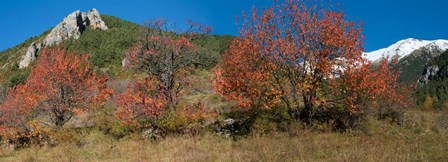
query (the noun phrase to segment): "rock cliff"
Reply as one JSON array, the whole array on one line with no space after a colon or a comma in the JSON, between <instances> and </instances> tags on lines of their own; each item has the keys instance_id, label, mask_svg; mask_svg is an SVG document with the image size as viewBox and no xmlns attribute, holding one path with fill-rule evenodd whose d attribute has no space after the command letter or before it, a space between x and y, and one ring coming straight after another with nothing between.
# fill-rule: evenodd
<instances>
[{"instance_id":1,"label":"rock cliff","mask_svg":"<svg viewBox=\"0 0 448 162\"><path fill-rule=\"evenodd\" d=\"M45 46L57 45L63 41L69 39L78 39L87 28L95 29L108 30L108 28L105 23L102 19L98 11L94 8L88 12L84 13L78 10L70 14L64 18L62 22L55 26L42 42L33 42L29 47L25 54L22 58L19 63L19 68L23 68L28 67L31 62L36 59L38 51Z\"/></svg>"}]
</instances>

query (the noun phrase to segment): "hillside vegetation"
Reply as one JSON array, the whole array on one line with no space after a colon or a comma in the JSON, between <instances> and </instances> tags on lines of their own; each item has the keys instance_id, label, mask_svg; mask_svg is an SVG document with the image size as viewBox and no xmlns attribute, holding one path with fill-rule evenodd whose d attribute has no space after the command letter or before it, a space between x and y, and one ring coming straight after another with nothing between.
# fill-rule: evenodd
<instances>
[{"instance_id":1,"label":"hillside vegetation","mask_svg":"<svg viewBox=\"0 0 448 162\"><path fill-rule=\"evenodd\" d=\"M448 158L446 153L448 133L447 124L448 113L411 111L405 115L407 119L404 126L391 125L387 122L374 119L370 120L363 125L367 134L355 130L350 132L342 133L305 128L299 125L287 132L275 132L263 135L252 135L236 140L223 138L214 134L207 134L199 136L184 135L169 136L160 141L153 141L140 138L139 134L134 134L123 139L117 140L97 129L72 132L70 137L55 147L33 145L33 146L16 151L5 148L0 149L0 161L7 161L143 161L279 161L444 161Z\"/></svg>"},{"instance_id":2,"label":"hillside vegetation","mask_svg":"<svg viewBox=\"0 0 448 162\"><path fill-rule=\"evenodd\" d=\"M395 67L399 70L401 71L399 79L399 81L408 84L414 84L420 77L425 67L430 60L434 59L435 55L439 54L441 53L434 54L429 52L425 50L416 50L411 54L400 60Z\"/></svg>"},{"instance_id":3,"label":"hillside vegetation","mask_svg":"<svg viewBox=\"0 0 448 162\"><path fill-rule=\"evenodd\" d=\"M108 26L110 30L95 30L88 28L83 32L82 37L76 40L71 39L65 41L60 45L69 51L81 54L90 53L90 59L94 66L100 70L109 72L112 75L116 75L121 72L122 61L129 48L135 44L142 31L142 26L128 21L123 20L113 16L101 15L102 18ZM38 36L31 38L16 46L0 52L0 64L4 67L0 71L1 76L0 81L7 87L12 87L20 83L23 83L29 73L29 68L21 69L18 68L18 62L25 53L29 45L33 42L37 42L42 41L51 30L51 28ZM193 42L196 44L201 48L202 48L199 62L203 63L197 66L209 69L215 66L220 59L220 54L226 49L233 37L229 35L223 36L207 35L203 39Z\"/></svg>"},{"instance_id":4,"label":"hillside vegetation","mask_svg":"<svg viewBox=\"0 0 448 162\"><path fill-rule=\"evenodd\" d=\"M439 56L433 58L427 63L427 67L436 66L440 69L436 73L426 85L418 85L415 92L416 97L417 101L421 108L428 109L435 108L442 109L446 106L448 98L448 82L447 77L448 71L447 66L448 68L448 50Z\"/></svg>"},{"instance_id":5,"label":"hillside vegetation","mask_svg":"<svg viewBox=\"0 0 448 162\"><path fill-rule=\"evenodd\" d=\"M109 30L85 29L79 39L64 40L61 44L41 49L37 58L28 68L20 69L16 64L31 42L42 40L48 31L17 46L0 53L0 62L10 67L1 69L3 87L0 105L0 161L256 161L427 161L447 161L448 115L446 101L448 89L444 76L414 90L399 82L417 78L417 68L412 65L423 62L417 58L409 58L396 64L385 59L374 66L362 56L363 42L362 26L357 22L348 21L343 11L332 5L322 8L314 1L293 0L284 2L276 1L274 5L261 11L254 10L251 17L243 16L239 36L229 36L211 35L212 27L187 20L188 31L177 28L167 20L159 19L150 20L140 25L111 16L101 15ZM443 70L447 69L448 51L430 61L430 65L438 65ZM401 76L399 70L403 68L415 68ZM429 55L422 52L421 57L429 59Z\"/></svg>"}]
</instances>

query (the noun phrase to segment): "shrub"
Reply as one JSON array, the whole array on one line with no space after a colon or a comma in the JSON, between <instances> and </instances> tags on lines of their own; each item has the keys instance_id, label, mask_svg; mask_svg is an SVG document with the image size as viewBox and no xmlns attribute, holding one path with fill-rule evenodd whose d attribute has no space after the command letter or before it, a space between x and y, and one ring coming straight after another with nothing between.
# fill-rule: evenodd
<instances>
[{"instance_id":1,"label":"shrub","mask_svg":"<svg viewBox=\"0 0 448 162\"><path fill-rule=\"evenodd\" d=\"M179 104L177 111L173 112L167 112L158 122L157 126L164 130L168 132L187 133L187 134L194 135L204 133L207 126L210 122L212 118L216 118L217 114L213 112L208 112L205 107L203 103L199 101L198 103L192 104L184 103L186 104Z\"/></svg>"},{"instance_id":2,"label":"shrub","mask_svg":"<svg viewBox=\"0 0 448 162\"><path fill-rule=\"evenodd\" d=\"M428 110L432 109L434 105L434 101L432 97L428 95L427 97L426 95L426 98L423 103L423 109Z\"/></svg>"},{"instance_id":3,"label":"shrub","mask_svg":"<svg viewBox=\"0 0 448 162\"><path fill-rule=\"evenodd\" d=\"M27 67L27 69L21 70L16 73L15 73L9 77L8 82L7 84L9 88L13 87L17 85L25 83L26 80L30 73L30 71Z\"/></svg>"},{"instance_id":4,"label":"shrub","mask_svg":"<svg viewBox=\"0 0 448 162\"><path fill-rule=\"evenodd\" d=\"M252 126L252 133L259 135L269 134L269 133L277 131L277 124L272 118L272 114L268 113L260 113L256 118Z\"/></svg>"}]
</instances>

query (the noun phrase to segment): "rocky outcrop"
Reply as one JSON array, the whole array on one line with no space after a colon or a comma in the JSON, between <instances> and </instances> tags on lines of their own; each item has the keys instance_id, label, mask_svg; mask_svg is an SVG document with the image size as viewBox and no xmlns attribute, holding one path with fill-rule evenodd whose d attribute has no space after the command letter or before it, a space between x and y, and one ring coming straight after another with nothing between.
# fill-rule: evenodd
<instances>
[{"instance_id":1,"label":"rocky outcrop","mask_svg":"<svg viewBox=\"0 0 448 162\"><path fill-rule=\"evenodd\" d=\"M19 68L24 68L28 66L32 61L36 59L37 55L37 52L42 48L42 44L40 43L36 44L34 41L28 48L25 54L22 58L20 62L19 63Z\"/></svg>"},{"instance_id":2,"label":"rocky outcrop","mask_svg":"<svg viewBox=\"0 0 448 162\"><path fill-rule=\"evenodd\" d=\"M78 10L70 14L60 23L46 36L45 41L46 46L58 44L64 40L72 38L74 39L78 39L86 28L89 27L93 29L98 29L105 30L109 29L101 18L100 15L96 9L91 9L88 13L84 13Z\"/></svg>"},{"instance_id":3,"label":"rocky outcrop","mask_svg":"<svg viewBox=\"0 0 448 162\"><path fill-rule=\"evenodd\" d=\"M141 137L143 138L155 140L159 140L163 138L163 133L159 128L152 126L154 127L150 127L150 128L143 131Z\"/></svg>"},{"instance_id":4,"label":"rocky outcrop","mask_svg":"<svg viewBox=\"0 0 448 162\"><path fill-rule=\"evenodd\" d=\"M430 66L426 66L424 70L423 71L422 76L420 78L418 82L425 85L429 83L429 81L434 80L439 77L439 67L437 65L434 65Z\"/></svg>"},{"instance_id":5,"label":"rocky outcrop","mask_svg":"<svg viewBox=\"0 0 448 162\"><path fill-rule=\"evenodd\" d=\"M43 47L46 46L56 45L67 39L78 39L87 28L96 29L107 30L108 28L105 23L102 19L98 11L94 8L88 12L84 13L78 10L70 14L66 17L57 25L51 31L45 38L42 43L37 43L33 42L30 46L25 54L19 62L19 68L23 68L28 67L31 62L36 59L38 51Z\"/></svg>"},{"instance_id":6,"label":"rocky outcrop","mask_svg":"<svg viewBox=\"0 0 448 162\"><path fill-rule=\"evenodd\" d=\"M122 67L125 67L130 65L130 61L126 58L123 59L121 65L122 63Z\"/></svg>"},{"instance_id":7,"label":"rocky outcrop","mask_svg":"<svg viewBox=\"0 0 448 162\"><path fill-rule=\"evenodd\" d=\"M221 121L219 120L212 124L211 127L217 134L227 138L231 137L235 137L239 135L245 135L249 133L250 131L250 124L248 120L238 119L227 118L227 119Z\"/></svg>"},{"instance_id":8,"label":"rocky outcrop","mask_svg":"<svg viewBox=\"0 0 448 162\"><path fill-rule=\"evenodd\" d=\"M105 23L101 18L99 12L94 8L93 8L86 14L87 18L88 22L89 20L88 26L89 26L93 29L109 30Z\"/></svg>"}]
</instances>

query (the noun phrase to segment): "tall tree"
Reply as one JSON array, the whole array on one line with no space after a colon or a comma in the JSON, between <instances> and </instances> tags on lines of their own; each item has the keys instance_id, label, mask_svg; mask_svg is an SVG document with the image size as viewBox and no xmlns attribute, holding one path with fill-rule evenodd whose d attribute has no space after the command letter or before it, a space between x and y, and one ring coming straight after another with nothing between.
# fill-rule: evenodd
<instances>
[{"instance_id":1,"label":"tall tree","mask_svg":"<svg viewBox=\"0 0 448 162\"><path fill-rule=\"evenodd\" d=\"M174 24L170 24L162 19L147 21L146 24L144 33L140 38L137 44L130 49L129 55L126 56L125 61L125 66L141 71L145 72L150 79L155 79L155 87L164 94L161 95L165 97L165 104L172 109L177 102L180 93L186 83L182 82L180 74L184 71L196 61L197 61L198 49L191 41L200 38L211 31L211 28L191 21L187 21L188 26L188 30L182 30L178 28ZM128 88L137 88L142 86L132 86Z\"/></svg>"},{"instance_id":2,"label":"tall tree","mask_svg":"<svg viewBox=\"0 0 448 162\"><path fill-rule=\"evenodd\" d=\"M81 56L74 53L69 53L64 49L57 48L53 49L43 49L35 65L31 70L31 74L23 85L20 85L12 90L10 95L15 97L9 97L2 106L2 109L19 109L25 111L32 112L34 116L42 114L49 116L53 124L57 126L62 126L75 115L89 110L104 103L111 93L111 89L106 86L107 78L97 75L90 63L88 59L88 53Z\"/></svg>"},{"instance_id":3,"label":"tall tree","mask_svg":"<svg viewBox=\"0 0 448 162\"><path fill-rule=\"evenodd\" d=\"M237 100L241 108L269 107L282 103L291 110L300 110L300 118L309 123L317 112L343 104L345 111L352 113L362 113L360 95L366 95L370 97L381 94L356 93L361 88L363 92L372 92L374 87L380 86L382 81L371 79L372 76L383 76L386 81L396 81L396 74L388 70L389 66L381 66L387 70L371 71L370 63L362 57L363 47L363 38L361 25L345 20L345 15L343 11L333 9L332 5L323 4L317 5L316 1L298 0L288 0L283 2L276 1L274 6L263 10L261 16L255 8L249 19L243 12L243 22L239 38L235 39L229 50L224 54L222 63L215 71L216 79L215 90L229 100ZM379 74L383 72L391 75Z\"/></svg>"}]
</instances>

